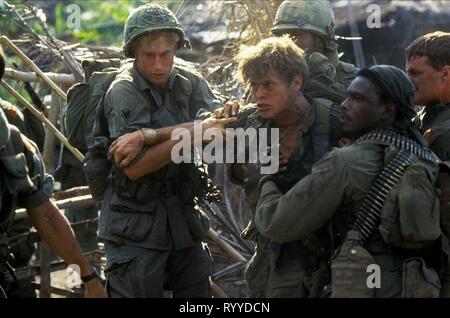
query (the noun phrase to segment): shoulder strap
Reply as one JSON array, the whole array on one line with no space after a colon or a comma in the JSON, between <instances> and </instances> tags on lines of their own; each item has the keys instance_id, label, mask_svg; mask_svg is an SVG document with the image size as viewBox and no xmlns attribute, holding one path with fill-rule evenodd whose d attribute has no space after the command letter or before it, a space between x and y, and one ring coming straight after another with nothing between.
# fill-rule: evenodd
<instances>
[{"instance_id":1,"label":"shoulder strap","mask_svg":"<svg viewBox=\"0 0 450 318\"><path fill-rule=\"evenodd\" d=\"M317 161L325 155L330 149L330 135L331 131L330 124L330 110L332 103L331 101L323 99L313 99L313 107L315 114L315 122L311 130L311 136L313 145L314 155L314 160Z\"/></svg>"}]
</instances>

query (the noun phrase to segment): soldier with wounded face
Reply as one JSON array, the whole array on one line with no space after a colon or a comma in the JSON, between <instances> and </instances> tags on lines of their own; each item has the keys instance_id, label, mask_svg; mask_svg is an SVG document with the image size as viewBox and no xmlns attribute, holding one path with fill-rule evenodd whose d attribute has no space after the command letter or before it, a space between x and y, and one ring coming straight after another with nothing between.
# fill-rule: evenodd
<instances>
[{"instance_id":1,"label":"soldier with wounded face","mask_svg":"<svg viewBox=\"0 0 450 318\"><path fill-rule=\"evenodd\" d=\"M238 122L231 124L235 127L266 129L279 128L280 163L284 170L279 172L273 177L283 193L287 192L296 182L308 174L313 164L339 143L341 132L338 106L327 99L310 97L304 90L310 76L304 53L288 36L267 38L254 46L245 48L237 55L238 71L241 82L250 88L256 103L242 108L238 114ZM304 241L295 241L279 244L260 234L255 227L253 217L243 234L244 238L256 241L256 250L245 271L250 297L310 297L313 283L313 272L317 270L320 261L312 251L305 248ZM244 186L246 193L246 200L253 214L256 206L258 181L261 177L260 172L261 167L259 163L249 162L245 164L232 164L231 171L233 181ZM215 111L220 116L227 116L227 109ZM242 179L242 169L246 172L248 178ZM247 144L247 150L252 148ZM235 110L232 106L228 110Z\"/></svg>"}]
</instances>

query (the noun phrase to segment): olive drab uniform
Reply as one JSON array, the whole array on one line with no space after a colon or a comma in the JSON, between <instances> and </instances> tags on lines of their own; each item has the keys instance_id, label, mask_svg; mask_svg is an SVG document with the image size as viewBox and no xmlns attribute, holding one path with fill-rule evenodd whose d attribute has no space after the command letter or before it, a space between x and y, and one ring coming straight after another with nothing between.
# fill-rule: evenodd
<instances>
[{"instance_id":1,"label":"olive drab uniform","mask_svg":"<svg viewBox=\"0 0 450 318\"><path fill-rule=\"evenodd\" d=\"M414 120L424 133L431 129L433 130L431 137L428 141L429 148L443 161L450 161L450 105L441 103L437 103L437 104L425 107L416 117Z\"/></svg>"},{"instance_id":2,"label":"olive drab uniform","mask_svg":"<svg viewBox=\"0 0 450 318\"><path fill-rule=\"evenodd\" d=\"M280 242L307 239L327 222L331 222L332 232L332 248L327 248L323 251L331 260L332 280L332 297L438 297L441 291L441 284L448 274L448 240L441 232L436 184L437 173L436 156L424 146L424 141L407 136L396 128L375 130L362 136L352 144L332 151L314 166L310 175L299 182L284 197L275 183L268 180L261 185L261 194L258 203L255 221L258 229L263 235ZM381 272L380 288L370 288L367 284L367 269L370 264L378 264ZM400 164L394 174L388 166ZM379 214L365 217L378 209ZM380 186L379 181L385 181Z\"/></svg>"},{"instance_id":3,"label":"olive drab uniform","mask_svg":"<svg viewBox=\"0 0 450 318\"><path fill-rule=\"evenodd\" d=\"M254 240L257 244L255 253L247 266L245 273L250 297L309 297L313 283L313 273L317 268L319 260L308 250L304 246L304 242L296 241L283 244L276 243L262 236L255 227L253 218L243 232L243 238ZM285 194L296 182L310 173L312 165L339 143L341 133L340 126L340 109L329 100L307 97L312 106L312 111L306 125L299 132L299 150L290 157L286 172L276 174L277 183ZM247 180L239 182L238 178L232 178L234 182L242 184L246 193L246 201L252 212L255 210L258 193L257 186L260 177L259 172L259 164L247 164L249 170ZM262 120L254 106L246 106L238 116L239 122L233 125L246 127L263 128L271 128L271 120Z\"/></svg>"},{"instance_id":4,"label":"olive drab uniform","mask_svg":"<svg viewBox=\"0 0 450 318\"><path fill-rule=\"evenodd\" d=\"M311 75L304 83L303 91L305 95L311 98L326 99L335 103L340 104L346 97L346 91L349 84L355 77L358 70L354 65L340 61L338 57L337 48L334 33L334 15L327 1L284 1L277 11L271 32L278 36L291 30L303 30L312 32L324 39L327 47L325 54L314 52L308 53L305 58ZM256 251L246 273L251 297L265 296L269 269L267 249L262 249L262 241L256 245ZM249 205L255 207L257 196L256 186L258 181L253 180L246 188L247 201L253 201ZM308 295L314 297L315 292L313 286ZM251 167L247 174L255 175ZM297 180L301 179L304 175L299 175ZM329 147L336 146L337 143Z\"/></svg>"},{"instance_id":5,"label":"olive drab uniform","mask_svg":"<svg viewBox=\"0 0 450 318\"><path fill-rule=\"evenodd\" d=\"M211 259L202 242L209 228L209 221L204 213L197 206L196 201L204 197L205 175L200 173L195 164L170 164L135 181L129 180L125 174L105 157L110 142L123 134L145 127L156 129L194 120L202 112L212 111L222 105L215 97L205 80L191 71L177 66L173 67L162 96L151 83L140 74L134 62L117 75L99 106L94 131L94 145L88 149L85 166L89 185L97 197L103 197L99 226L99 236L105 240L107 290L110 297L163 297L163 289L172 290L173 297L211 297L209 278L212 272ZM180 35L179 47L188 46L188 42L175 16L166 8L153 4L147 4L138 8L128 17L124 30L125 43L124 50L127 57L133 57L131 44L135 38L144 33L161 30L174 31ZM95 176L104 172L108 165L112 166L110 175ZM93 172L98 162L106 164ZM149 148L143 147L139 159ZM93 184L103 179L104 184Z\"/></svg>"},{"instance_id":6,"label":"olive drab uniform","mask_svg":"<svg viewBox=\"0 0 450 318\"><path fill-rule=\"evenodd\" d=\"M99 225L99 236L106 240L105 245L107 260L106 270L110 295L114 297L162 297L162 286L173 290L176 297L207 297L208 278L211 273L211 263L201 244L209 227L208 220L194 203L195 187L199 181L193 164L176 164L172 163L136 181L130 181L120 169L113 169L113 174L106 187ZM104 100L104 112L112 139L142 127L161 128L193 120L200 109L211 110L221 105L213 96L205 81L191 72L175 66L171 73L167 86L164 101L153 86L142 77L133 65L118 76L111 86ZM143 153L149 148L144 147Z\"/></svg>"},{"instance_id":7,"label":"olive drab uniform","mask_svg":"<svg viewBox=\"0 0 450 318\"><path fill-rule=\"evenodd\" d=\"M10 297L18 296L16 293L18 287L17 282L11 274L11 268L9 256L9 238L7 234L14 216L16 207L27 208L33 208L38 206L47 201L51 195L53 188L53 182L51 176L44 174L44 166L37 147L33 142L19 132L16 127L8 124L2 110L0 110L0 195L1 199L0 204L0 285L5 293ZM22 293L20 297L25 297Z\"/></svg>"},{"instance_id":8,"label":"olive drab uniform","mask_svg":"<svg viewBox=\"0 0 450 318\"><path fill-rule=\"evenodd\" d=\"M26 109L22 111L17 107L7 101L0 99L0 105L9 123L17 127L21 133L31 140L35 142L40 150L42 150L45 137L45 131L42 122L38 119ZM35 250L35 243L30 235L28 239L24 239L19 243L14 244L9 248L14 257L10 262L10 263L14 268L27 266ZM24 219L14 220L8 230L8 235L11 237L32 231L31 230L32 226L29 220L26 218ZM22 280L17 282L17 287L14 294L18 297L35 297L35 290L27 280Z\"/></svg>"},{"instance_id":9,"label":"olive drab uniform","mask_svg":"<svg viewBox=\"0 0 450 318\"><path fill-rule=\"evenodd\" d=\"M34 142L35 142L39 149L39 151L43 151L43 147L45 138L45 130L42 122L26 109L22 111L19 108L4 100L0 99L0 105L3 110L6 117L9 123L17 127L23 134Z\"/></svg>"}]
</instances>

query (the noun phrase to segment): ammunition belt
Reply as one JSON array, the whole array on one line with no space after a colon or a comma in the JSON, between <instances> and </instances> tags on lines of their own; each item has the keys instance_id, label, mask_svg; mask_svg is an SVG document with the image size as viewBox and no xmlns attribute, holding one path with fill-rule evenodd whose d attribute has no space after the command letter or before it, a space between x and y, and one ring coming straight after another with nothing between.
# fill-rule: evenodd
<instances>
[{"instance_id":1,"label":"ammunition belt","mask_svg":"<svg viewBox=\"0 0 450 318\"><path fill-rule=\"evenodd\" d=\"M352 231L358 231L361 235L361 244L363 245L374 232L377 229L382 209L387 196L392 189L394 187L399 183L401 178L404 173L407 166L417 161L417 157L415 155L404 150L401 150L382 171L380 175L376 178L364 200L352 229Z\"/></svg>"},{"instance_id":2,"label":"ammunition belt","mask_svg":"<svg viewBox=\"0 0 450 318\"><path fill-rule=\"evenodd\" d=\"M364 135L358 139L354 143L361 144L367 143L372 144L380 144L394 147L400 150L396 155L382 171L371 186L362 204L352 230L360 233L361 239L363 245L375 231L377 229L384 203L389 193L400 181L404 173L407 166L415 162L420 158L438 163L439 159L431 150L424 147L414 140L394 131L383 129L378 129Z\"/></svg>"},{"instance_id":3,"label":"ammunition belt","mask_svg":"<svg viewBox=\"0 0 450 318\"><path fill-rule=\"evenodd\" d=\"M361 137L354 142L360 144L368 143L371 144L379 144L393 146L399 149L413 154L418 157L435 162L440 161L438 157L430 150L424 147L414 140L397 132L384 129L379 129L366 134Z\"/></svg>"}]
</instances>

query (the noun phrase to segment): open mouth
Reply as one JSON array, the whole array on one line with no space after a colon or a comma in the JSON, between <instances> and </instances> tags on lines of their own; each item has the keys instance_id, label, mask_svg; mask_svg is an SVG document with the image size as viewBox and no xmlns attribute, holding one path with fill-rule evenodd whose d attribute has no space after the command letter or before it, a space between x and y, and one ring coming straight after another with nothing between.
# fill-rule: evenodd
<instances>
[{"instance_id":1,"label":"open mouth","mask_svg":"<svg viewBox=\"0 0 450 318\"><path fill-rule=\"evenodd\" d=\"M266 104L257 104L257 107L258 111L263 112L264 112L270 109L270 105Z\"/></svg>"}]
</instances>

